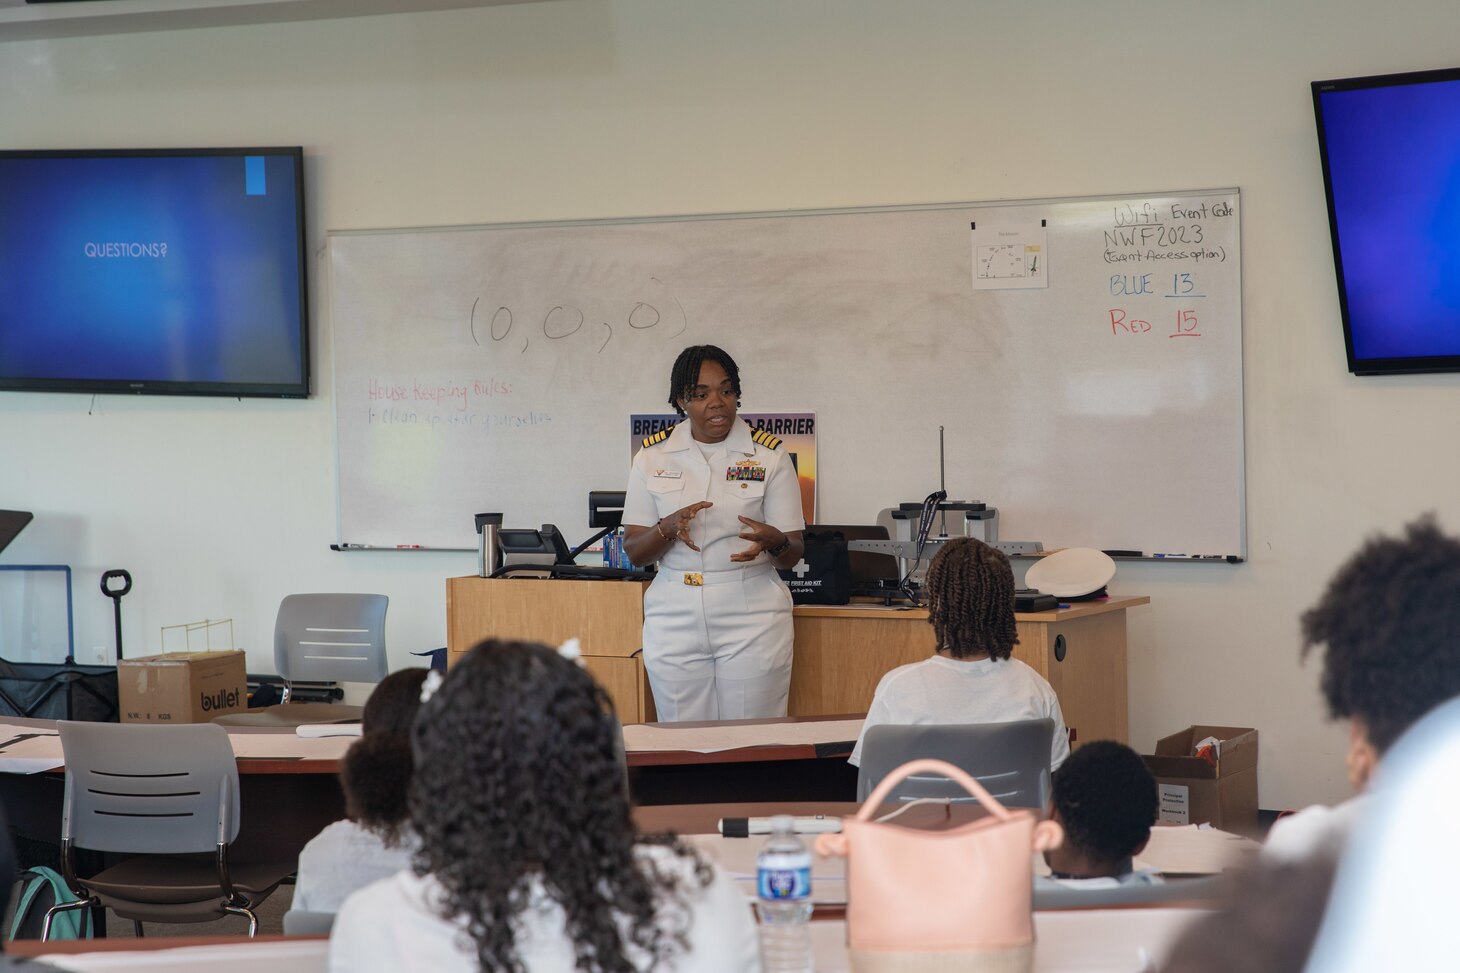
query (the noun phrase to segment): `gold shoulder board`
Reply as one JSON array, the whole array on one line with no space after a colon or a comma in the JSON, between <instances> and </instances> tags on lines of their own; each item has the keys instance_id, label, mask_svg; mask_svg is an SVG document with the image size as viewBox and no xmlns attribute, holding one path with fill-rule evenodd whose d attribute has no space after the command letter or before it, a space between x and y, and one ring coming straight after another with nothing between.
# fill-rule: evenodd
<instances>
[{"instance_id":1,"label":"gold shoulder board","mask_svg":"<svg viewBox=\"0 0 1460 973\"><path fill-rule=\"evenodd\" d=\"M782 440L762 430L757 430L753 432L752 441L771 450L778 448Z\"/></svg>"},{"instance_id":2,"label":"gold shoulder board","mask_svg":"<svg viewBox=\"0 0 1460 973\"><path fill-rule=\"evenodd\" d=\"M649 447L663 441L668 438L672 431L673 426L662 430L650 436L646 437L642 440L642 447Z\"/></svg>"}]
</instances>

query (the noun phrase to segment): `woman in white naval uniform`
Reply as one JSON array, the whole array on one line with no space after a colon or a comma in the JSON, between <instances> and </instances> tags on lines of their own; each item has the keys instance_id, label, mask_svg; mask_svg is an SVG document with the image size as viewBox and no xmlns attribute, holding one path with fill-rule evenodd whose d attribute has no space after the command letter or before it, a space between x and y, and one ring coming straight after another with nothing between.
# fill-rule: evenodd
<instances>
[{"instance_id":1,"label":"woman in white naval uniform","mask_svg":"<svg viewBox=\"0 0 1460 973\"><path fill-rule=\"evenodd\" d=\"M660 721L760 718L785 716L792 661L792 599L775 569L793 567L802 556L804 522L796 469L777 438L752 429L736 416L741 390L738 368L728 354L713 345L685 348L672 370L669 401L686 421L647 439L632 464L624 508L625 552L637 566L659 561L658 574L645 595L644 658Z\"/></svg>"}]
</instances>

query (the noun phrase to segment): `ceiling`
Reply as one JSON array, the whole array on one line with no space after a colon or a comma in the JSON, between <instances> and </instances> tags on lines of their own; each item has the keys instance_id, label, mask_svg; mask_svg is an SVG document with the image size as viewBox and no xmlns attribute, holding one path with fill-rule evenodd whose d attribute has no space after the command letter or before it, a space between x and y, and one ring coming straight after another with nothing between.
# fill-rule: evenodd
<instances>
[{"instance_id":1,"label":"ceiling","mask_svg":"<svg viewBox=\"0 0 1460 973\"><path fill-rule=\"evenodd\" d=\"M24 0L0 0L0 41L44 39L133 32L325 19L342 17L480 7L544 0L66 0L62 2L28 3Z\"/></svg>"}]
</instances>

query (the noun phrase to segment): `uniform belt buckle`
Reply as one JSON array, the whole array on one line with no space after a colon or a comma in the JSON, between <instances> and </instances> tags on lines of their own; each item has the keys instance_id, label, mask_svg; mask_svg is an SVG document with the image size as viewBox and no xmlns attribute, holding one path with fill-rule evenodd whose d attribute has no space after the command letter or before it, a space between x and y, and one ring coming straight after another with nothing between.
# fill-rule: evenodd
<instances>
[{"instance_id":1,"label":"uniform belt buckle","mask_svg":"<svg viewBox=\"0 0 1460 973\"><path fill-rule=\"evenodd\" d=\"M687 586L704 586L704 579L702 573L684 573L683 578L683 584Z\"/></svg>"}]
</instances>

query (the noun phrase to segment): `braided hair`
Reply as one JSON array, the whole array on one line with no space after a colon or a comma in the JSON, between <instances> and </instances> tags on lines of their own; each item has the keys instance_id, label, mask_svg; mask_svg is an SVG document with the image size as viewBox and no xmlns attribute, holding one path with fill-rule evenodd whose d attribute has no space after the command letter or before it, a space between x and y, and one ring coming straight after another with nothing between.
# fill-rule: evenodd
<instances>
[{"instance_id":1,"label":"braided hair","mask_svg":"<svg viewBox=\"0 0 1460 973\"><path fill-rule=\"evenodd\" d=\"M565 929L582 973L630 973L641 968L665 968L686 946L690 915L685 892L709 885L713 873L691 848L671 836L638 836L631 821L620 728L608 696L586 671L548 647L536 643L489 640L479 644L453 668L436 693L423 705L412 734L417 770L410 795L411 821L422 843L412 863L417 874L433 876L442 889L438 907L443 918L460 922L484 973L523 973L517 941L520 917L540 888L562 909ZM639 844L661 845L669 854L650 856L635 853Z\"/></svg>"},{"instance_id":2,"label":"braided hair","mask_svg":"<svg viewBox=\"0 0 1460 973\"><path fill-rule=\"evenodd\" d=\"M668 399L669 403L682 418L686 413L679 403L688 397L698 383L701 366L706 360L715 362L723 368L738 400L741 394L741 387L738 366L728 353L713 345L698 345L685 348L678 356L672 369Z\"/></svg>"},{"instance_id":3,"label":"braided hair","mask_svg":"<svg viewBox=\"0 0 1460 973\"><path fill-rule=\"evenodd\" d=\"M362 715L362 736L348 749L340 767L341 786L345 796L347 816L362 827L379 835L387 848L399 845L409 819L407 797L414 769L410 737L411 728L420 704L421 687L427 675L426 669L412 668L391 673L374 690L365 705Z\"/></svg>"},{"instance_id":4,"label":"braided hair","mask_svg":"<svg viewBox=\"0 0 1460 973\"><path fill-rule=\"evenodd\" d=\"M954 658L965 658L985 653L995 660L1008 659L1018 640L1014 615L1014 579L1008 559L1003 553L974 538L958 538L945 543L934 557L928 569L923 587L930 622L934 628L939 649L947 650Z\"/></svg>"}]
</instances>

